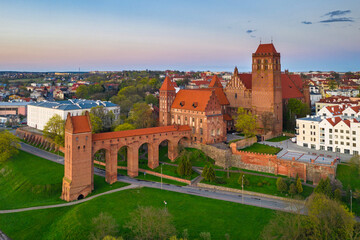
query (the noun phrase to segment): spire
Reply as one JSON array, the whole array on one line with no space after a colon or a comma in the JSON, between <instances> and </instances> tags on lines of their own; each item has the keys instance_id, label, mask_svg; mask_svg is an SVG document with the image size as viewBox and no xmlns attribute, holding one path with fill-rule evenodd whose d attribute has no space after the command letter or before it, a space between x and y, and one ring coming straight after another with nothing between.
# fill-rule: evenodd
<instances>
[{"instance_id":1,"label":"spire","mask_svg":"<svg viewBox=\"0 0 360 240\"><path fill-rule=\"evenodd\" d=\"M163 91L175 91L175 89L172 84L170 79L167 75L160 89L158 90Z\"/></svg>"},{"instance_id":2,"label":"spire","mask_svg":"<svg viewBox=\"0 0 360 240\"><path fill-rule=\"evenodd\" d=\"M239 74L238 71L237 66L235 66L234 72L234 76L237 76Z\"/></svg>"},{"instance_id":3,"label":"spire","mask_svg":"<svg viewBox=\"0 0 360 240\"><path fill-rule=\"evenodd\" d=\"M218 75L214 75L209 85L209 87L213 87L222 88L222 85L218 77L216 76Z\"/></svg>"}]
</instances>

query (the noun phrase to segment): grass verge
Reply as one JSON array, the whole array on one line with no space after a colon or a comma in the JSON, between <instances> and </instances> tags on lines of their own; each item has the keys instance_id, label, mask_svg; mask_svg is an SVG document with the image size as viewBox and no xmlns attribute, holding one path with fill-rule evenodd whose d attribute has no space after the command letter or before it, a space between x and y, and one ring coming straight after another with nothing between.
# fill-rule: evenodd
<instances>
[{"instance_id":1,"label":"grass verge","mask_svg":"<svg viewBox=\"0 0 360 240\"><path fill-rule=\"evenodd\" d=\"M248 147L241 149L241 151L244 151L256 153L260 153L276 155L277 153L281 151L281 149L276 147L266 145L257 143L254 143L254 144Z\"/></svg>"}]
</instances>

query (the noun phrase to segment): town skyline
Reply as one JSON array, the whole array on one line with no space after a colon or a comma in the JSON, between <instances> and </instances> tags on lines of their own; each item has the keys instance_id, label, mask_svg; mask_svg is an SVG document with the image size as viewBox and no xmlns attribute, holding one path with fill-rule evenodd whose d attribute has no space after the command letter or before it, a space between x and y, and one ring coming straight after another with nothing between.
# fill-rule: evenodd
<instances>
[{"instance_id":1,"label":"town skyline","mask_svg":"<svg viewBox=\"0 0 360 240\"><path fill-rule=\"evenodd\" d=\"M177 3L160 1L148 1L124 2L108 1L100 3L93 1L60 2L20 1L4 3L0 11L0 24L2 35L0 57L0 71L78 71L112 71L150 69L155 70L177 69L184 71L232 71L236 65L240 72L251 72L251 60L250 55L259 43L269 43L273 41L278 52L282 53L282 69L293 71L359 71L359 51L360 30L357 24L360 7L357 1L348 1L340 2L328 1L326 5L309 1L293 4L280 1L249 3L239 3L232 1L226 1L220 4L215 1L199 2L194 3L186 2Z\"/></svg>"}]
</instances>

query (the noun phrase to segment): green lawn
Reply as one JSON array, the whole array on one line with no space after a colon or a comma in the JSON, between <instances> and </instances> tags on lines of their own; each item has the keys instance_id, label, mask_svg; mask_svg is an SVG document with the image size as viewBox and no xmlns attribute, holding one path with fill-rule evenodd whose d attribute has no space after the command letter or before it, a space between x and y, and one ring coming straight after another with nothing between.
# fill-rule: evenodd
<instances>
[{"instance_id":1,"label":"green lawn","mask_svg":"<svg viewBox=\"0 0 360 240\"><path fill-rule=\"evenodd\" d=\"M276 185L276 181L277 179L245 174L245 178L249 179L250 185L248 186L244 186L244 190L273 195L283 197L291 197L291 195L278 192ZM205 180L205 179L200 182L210 184L221 186L238 189L242 189L240 184L238 182L239 177L241 173L230 173L230 178L227 178L227 173L223 172L217 171L215 176L217 177L215 182L211 183ZM308 197L313 191L313 188L303 185L303 192L297 197L304 198Z\"/></svg>"},{"instance_id":2,"label":"green lawn","mask_svg":"<svg viewBox=\"0 0 360 240\"><path fill-rule=\"evenodd\" d=\"M337 169L336 178L341 181L341 182L345 191L349 185L352 189L353 190L358 189L360 192L360 179L359 174L356 168L352 167L349 165L342 164L338 164Z\"/></svg>"},{"instance_id":3,"label":"green lawn","mask_svg":"<svg viewBox=\"0 0 360 240\"><path fill-rule=\"evenodd\" d=\"M64 168L62 164L55 163L23 151L19 151L19 154L4 163L0 164L0 209L11 209L29 207L43 205L50 205L65 202L59 198L62 190L62 180L64 173ZM94 176L94 185L95 189L91 195L128 185L124 183L117 183L110 185L106 183L103 177L98 176Z\"/></svg>"},{"instance_id":4,"label":"green lawn","mask_svg":"<svg viewBox=\"0 0 360 240\"><path fill-rule=\"evenodd\" d=\"M279 142L284 141L290 138L291 137L285 136L278 136L280 137L276 137L265 141L274 142Z\"/></svg>"},{"instance_id":5,"label":"green lawn","mask_svg":"<svg viewBox=\"0 0 360 240\"><path fill-rule=\"evenodd\" d=\"M103 196L81 204L68 207L0 215L0 229L12 239L88 239L90 233L93 227L91 220L102 212L106 212L116 219L119 229L119 234L126 239L133 239L128 230L123 227L129 216L129 213L139 206L153 206L159 208L163 208L166 200L168 211L172 214L174 223L179 236L184 229L188 229L189 239L198 239L201 232L210 232L213 239L225 239L224 235L229 234L231 239L258 239L259 235L263 228L273 216L276 211L251 206L200 197L155 189L145 188L122 191Z\"/></svg>"},{"instance_id":6,"label":"green lawn","mask_svg":"<svg viewBox=\"0 0 360 240\"><path fill-rule=\"evenodd\" d=\"M39 146L29 142L23 139L21 139L19 138L20 141L30 145L34 147L38 148L51 153L61 156L64 156L64 153L60 151L50 150L44 148L40 148Z\"/></svg>"},{"instance_id":7,"label":"green lawn","mask_svg":"<svg viewBox=\"0 0 360 240\"><path fill-rule=\"evenodd\" d=\"M281 151L281 149L279 148L266 145L257 143L254 143L254 144L248 147L241 149L241 151L244 151L258 153L263 153L276 155L277 153Z\"/></svg>"}]
</instances>

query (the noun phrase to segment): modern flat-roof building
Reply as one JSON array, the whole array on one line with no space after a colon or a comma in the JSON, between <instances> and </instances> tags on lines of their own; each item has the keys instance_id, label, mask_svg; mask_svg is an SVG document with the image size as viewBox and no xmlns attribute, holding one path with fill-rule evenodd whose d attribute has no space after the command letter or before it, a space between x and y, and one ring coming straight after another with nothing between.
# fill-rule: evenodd
<instances>
[{"instance_id":1,"label":"modern flat-roof building","mask_svg":"<svg viewBox=\"0 0 360 240\"><path fill-rule=\"evenodd\" d=\"M32 103L28 105L28 115L27 120L28 126L41 130L42 130L50 118L56 114L60 115L65 121L68 113L69 113L73 116L77 116L82 115L84 111L88 110L89 112L92 107L103 106L107 111L111 111L114 113L116 120L120 114L120 107L117 105L108 101L93 100L71 99L73 100L68 100L52 102L44 101L42 102Z\"/></svg>"},{"instance_id":2,"label":"modern flat-roof building","mask_svg":"<svg viewBox=\"0 0 360 240\"><path fill-rule=\"evenodd\" d=\"M26 116L27 114L27 106L31 103L29 102L0 102L0 114L1 116L10 115L21 115Z\"/></svg>"}]
</instances>

